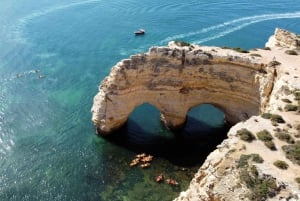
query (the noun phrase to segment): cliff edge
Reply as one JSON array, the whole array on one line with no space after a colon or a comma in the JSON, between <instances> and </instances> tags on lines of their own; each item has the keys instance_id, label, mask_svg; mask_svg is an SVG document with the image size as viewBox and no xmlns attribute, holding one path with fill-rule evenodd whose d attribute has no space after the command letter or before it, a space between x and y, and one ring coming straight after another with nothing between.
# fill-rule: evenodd
<instances>
[{"instance_id":1,"label":"cliff edge","mask_svg":"<svg viewBox=\"0 0 300 201\"><path fill-rule=\"evenodd\" d=\"M277 75L276 70L270 62L257 55L227 48L199 46L177 42L170 42L167 47L152 47L147 53L135 55L121 61L111 69L109 76L104 79L99 88L99 93L95 96L92 111L93 115L92 119L99 134L104 135L108 134L125 124L129 116L135 108L144 103L149 103L156 107L161 113L161 119L168 128L175 129L182 126L186 119L187 112L193 107L206 103L211 104L221 109L224 113L227 122L234 124L247 119L251 116L256 115L263 111L268 103L270 94Z\"/></svg>"},{"instance_id":2,"label":"cliff edge","mask_svg":"<svg viewBox=\"0 0 300 201\"><path fill-rule=\"evenodd\" d=\"M274 34L266 44L266 48L247 51L239 49L199 46L181 42L170 42L167 47L151 47L149 52L132 56L128 59L122 60L112 68L110 74L102 81L92 107L93 121L98 134L106 135L123 126L133 109L144 103L149 103L155 106L161 113L161 119L168 128L175 129L184 124L187 112L193 107L205 103L211 104L219 108L224 112L226 120L234 125L230 130L227 138L207 158L191 182L190 187L174 200L181 201L256 200L300 200L300 140L300 76L300 36L282 29L276 29Z\"/></svg>"},{"instance_id":3,"label":"cliff edge","mask_svg":"<svg viewBox=\"0 0 300 201\"><path fill-rule=\"evenodd\" d=\"M219 145L215 151L210 154L191 182L189 188L178 197L174 201L217 201L222 200L226 201L253 200L300 200L299 181L300 183L300 144L299 140L300 134L300 63L299 49L300 36L282 29L276 29L274 34L266 44L266 48L253 50L250 53L260 55L263 61L267 61L274 65L277 75L267 105L259 116L254 116L233 126L228 133L228 138Z\"/></svg>"}]
</instances>

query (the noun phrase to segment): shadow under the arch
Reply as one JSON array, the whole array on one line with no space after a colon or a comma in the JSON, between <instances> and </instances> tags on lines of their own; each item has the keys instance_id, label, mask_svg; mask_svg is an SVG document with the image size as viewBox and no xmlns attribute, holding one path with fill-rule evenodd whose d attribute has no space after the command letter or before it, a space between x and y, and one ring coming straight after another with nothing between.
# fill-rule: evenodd
<instances>
[{"instance_id":1,"label":"shadow under the arch","mask_svg":"<svg viewBox=\"0 0 300 201\"><path fill-rule=\"evenodd\" d=\"M188 167L202 164L208 155L210 153L215 150L217 145L221 143L227 137L227 133L230 127L229 125L225 124L215 127L212 126L191 116L187 116L186 124L179 130L175 131L171 131L165 128L161 121L158 126L154 126L153 130L145 129L144 125L142 126L133 119L129 119L126 125L117 131L107 136L106 139L113 143L123 147L136 153L145 153L164 158L174 164L183 167Z\"/></svg>"}]
</instances>

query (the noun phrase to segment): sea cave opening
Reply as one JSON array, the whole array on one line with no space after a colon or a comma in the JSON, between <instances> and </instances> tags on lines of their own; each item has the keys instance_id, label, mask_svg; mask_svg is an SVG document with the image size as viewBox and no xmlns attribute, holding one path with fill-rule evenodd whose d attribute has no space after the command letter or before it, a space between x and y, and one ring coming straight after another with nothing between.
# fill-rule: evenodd
<instances>
[{"instance_id":1,"label":"sea cave opening","mask_svg":"<svg viewBox=\"0 0 300 201\"><path fill-rule=\"evenodd\" d=\"M187 114L185 125L181 129L174 131L167 129L161 121L160 118L160 111L153 105L146 103L135 108L129 117L126 124L120 129L107 137L107 139L114 143L137 153L143 153L143 152L167 159L174 164L185 167L199 165L203 163L209 153L213 151L224 139L226 139L229 126L226 122L224 113L216 107L210 104L202 104L191 108Z\"/></svg>"}]
</instances>

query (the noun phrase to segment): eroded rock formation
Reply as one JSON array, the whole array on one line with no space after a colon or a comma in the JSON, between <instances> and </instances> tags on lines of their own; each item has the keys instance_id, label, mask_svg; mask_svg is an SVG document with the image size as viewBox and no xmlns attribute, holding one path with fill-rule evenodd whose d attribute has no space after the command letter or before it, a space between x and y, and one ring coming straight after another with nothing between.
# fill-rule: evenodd
<instances>
[{"instance_id":1,"label":"eroded rock formation","mask_svg":"<svg viewBox=\"0 0 300 201\"><path fill-rule=\"evenodd\" d=\"M297 94L300 94L300 61L299 50L300 44L294 41L299 41L299 35L280 29L276 29L274 36L271 36L267 44L267 50L259 49L251 52L261 56L262 60L271 64L279 64L275 66L277 76L274 81L274 85L265 108L263 110L264 113L280 115L286 122L278 124L271 121L260 116L253 116L248 120L239 123L232 127L228 133L228 138L219 145L216 150L211 153L195 175L188 189L180 194L180 196L173 201L233 201L248 200L293 201L300 200L300 188L296 178L300 177L300 169L299 162L292 161L288 152L283 151L284 147L294 147L293 142L283 142L277 133L284 132L288 136L295 141L299 140L300 134L300 102ZM266 131L271 134L274 145L272 149L268 148L265 142L257 139L252 142L243 141L237 134L240 129L246 129L251 132L257 137L257 132ZM249 160L246 160L246 166L240 167L244 157L254 154L264 160L260 163ZM280 161L288 166L285 171L275 166L275 161ZM298 110L290 111L287 106L298 106ZM289 55L287 50L292 50L298 53L298 55ZM267 180L274 182L272 184L267 182ZM300 154L294 153L298 158Z\"/></svg>"},{"instance_id":2,"label":"eroded rock formation","mask_svg":"<svg viewBox=\"0 0 300 201\"><path fill-rule=\"evenodd\" d=\"M108 133L122 126L133 109L140 104L147 102L157 107L161 112L162 118L167 126L174 127L182 125L185 120L186 113L192 107L204 103L211 103L224 111L227 120L237 124L231 128L226 139L211 153L195 175L188 189L180 194L176 201L202 201L277 200L288 200L293 201L300 200L300 190L296 178L300 178L300 168L298 164L283 151L283 146L296 146L284 141L277 136L278 132L285 131L295 142L300 136L300 104L299 100L300 90L300 66L299 35L277 28L273 37L272 35L267 43L268 49L259 49L253 50L248 53L238 53L232 50L215 47L203 47L192 45L184 46L170 43L168 47L152 47L148 53L136 55L122 61L112 68L110 75L103 81L99 88L99 92L94 99L94 104L92 108L94 124L100 133ZM257 140L250 142L243 141L237 133L241 129L247 129L255 135L262 130L270 132L275 149L269 149L263 141ZM258 115L261 111L279 115L284 119L286 123L275 123ZM256 155L262 159L259 163L249 159L243 161L245 166L241 167L242 157ZM288 165L286 170L280 169L273 164L277 160L282 161ZM291 111L287 110L292 106L296 106L296 110ZM288 54L292 49L293 55Z\"/></svg>"},{"instance_id":3,"label":"eroded rock formation","mask_svg":"<svg viewBox=\"0 0 300 201\"><path fill-rule=\"evenodd\" d=\"M113 67L108 77L103 80L99 88L99 93L95 96L92 111L93 115L92 120L99 133L106 134L120 127L126 122L128 117L135 108L144 103L149 103L155 106L161 113L161 118L165 125L171 129L179 127L183 125L186 119L187 112L193 107L205 103L211 104L221 109L225 114L226 120L231 123L236 123L242 120L248 119L250 116L259 114L262 109L266 106L268 98L272 88L275 74L274 68L269 66L267 62L263 62L261 58L248 53L240 53L230 49L224 49L217 47L204 47L193 45L184 45L172 42L166 47L152 47L148 53L131 56L130 59L123 60Z\"/></svg>"},{"instance_id":4,"label":"eroded rock formation","mask_svg":"<svg viewBox=\"0 0 300 201\"><path fill-rule=\"evenodd\" d=\"M261 49L253 50L248 53L239 53L233 50L214 47L204 47L192 45L184 46L172 42L166 47L152 47L148 53L135 55L128 59L122 61L112 68L111 72L100 85L99 92L95 97L92 109L93 115L93 121L99 133L105 134L117 129L125 123L130 113L140 104L149 103L155 106L160 110L162 119L168 127L174 128L183 124L185 120L185 115L190 108L203 103L210 103L220 108L225 114L227 120L237 124L231 128L226 139L207 158L191 182L189 188L180 194L176 201L213 201L222 200L226 201L253 200L288 200L295 201L300 199L299 183L294 179L300 178L300 166L289 159L283 151L282 146L287 146L289 142L284 142L276 136L276 132L284 131L289 134L291 138L296 140L300 135L299 131L300 125L299 112L300 76L299 35L277 28L273 37L272 35L266 45L270 49ZM247 129L255 134L260 131L265 130L271 134L276 149L271 150L262 141L246 142L240 139L236 131L241 129ZM262 112L273 113L282 116L286 123L277 124L258 115ZM263 159L259 164L247 159L247 166L243 168L239 167L242 156L247 156L255 154ZM278 160L282 161L288 165L288 170L278 169L273 163ZM298 111L289 111L284 108L298 104ZM264 182L266 178L274 182L271 186ZM289 55L287 51L292 50L298 54ZM247 181L247 177L252 183L252 188ZM255 184L259 180L262 184Z\"/></svg>"},{"instance_id":5,"label":"eroded rock formation","mask_svg":"<svg viewBox=\"0 0 300 201\"><path fill-rule=\"evenodd\" d=\"M276 28L275 30L275 34L271 36L265 46L268 47L278 47L291 48L295 48L300 47L300 36L296 34L283 29Z\"/></svg>"}]
</instances>

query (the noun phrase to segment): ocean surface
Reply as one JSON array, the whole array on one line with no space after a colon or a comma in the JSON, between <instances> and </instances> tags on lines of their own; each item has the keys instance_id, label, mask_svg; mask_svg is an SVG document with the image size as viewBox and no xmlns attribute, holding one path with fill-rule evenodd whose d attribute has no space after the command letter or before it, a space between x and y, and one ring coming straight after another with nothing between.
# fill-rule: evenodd
<instances>
[{"instance_id":1,"label":"ocean surface","mask_svg":"<svg viewBox=\"0 0 300 201\"><path fill-rule=\"evenodd\" d=\"M275 0L263 1L233 0L221 1L199 0L171 1L151 0L50 0L0 0L0 200L7 201L41 200L46 201L80 201L84 200L97 201L131 201L135 200L160 201L172 200L188 187L190 181L209 153L225 138L228 127L224 123L223 113L211 105L202 105L194 108L189 112L187 122L184 128L177 132L171 132L164 128L159 120L159 111L153 106L146 104L135 109L130 117L126 126L116 133L106 138L96 136L91 120L90 110L94 96L102 79L109 74L110 68L120 60L140 52L145 52L152 46L166 45L170 40L181 40L199 44L250 48L263 47L269 36L279 27L300 33L300 1L287 1ZM128 167L130 162L139 152L154 155L150 168ZM154 179L160 173L179 182L180 186L171 186L165 183L157 184ZM132 32L142 27L148 32L143 36L135 37Z\"/></svg>"}]
</instances>

